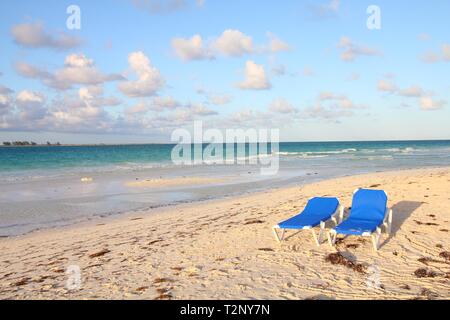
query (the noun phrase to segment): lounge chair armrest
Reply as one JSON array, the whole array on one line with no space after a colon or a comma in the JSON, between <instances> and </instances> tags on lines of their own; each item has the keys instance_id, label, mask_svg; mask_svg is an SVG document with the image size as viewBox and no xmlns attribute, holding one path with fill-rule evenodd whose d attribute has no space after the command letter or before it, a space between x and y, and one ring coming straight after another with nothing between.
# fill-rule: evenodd
<instances>
[{"instance_id":1,"label":"lounge chair armrest","mask_svg":"<svg viewBox=\"0 0 450 320\"><path fill-rule=\"evenodd\" d=\"M386 228L386 231L389 235L391 232L392 222L393 210L392 208L386 208L386 213L384 219L383 224Z\"/></svg>"},{"instance_id":2,"label":"lounge chair armrest","mask_svg":"<svg viewBox=\"0 0 450 320\"><path fill-rule=\"evenodd\" d=\"M336 210L331 217L331 219L335 224L336 226L342 222L343 218L344 207L340 205L339 205Z\"/></svg>"},{"instance_id":3,"label":"lounge chair armrest","mask_svg":"<svg viewBox=\"0 0 450 320\"><path fill-rule=\"evenodd\" d=\"M341 223L342 222L344 218L344 214L345 208L344 206L339 206L339 218L338 223Z\"/></svg>"}]
</instances>

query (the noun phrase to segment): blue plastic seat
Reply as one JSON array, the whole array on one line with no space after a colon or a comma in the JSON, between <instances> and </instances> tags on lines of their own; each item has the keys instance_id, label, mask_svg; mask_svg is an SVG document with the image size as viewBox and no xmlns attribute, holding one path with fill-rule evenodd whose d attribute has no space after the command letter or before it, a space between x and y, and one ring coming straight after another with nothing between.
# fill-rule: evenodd
<instances>
[{"instance_id":1,"label":"blue plastic seat","mask_svg":"<svg viewBox=\"0 0 450 320\"><path fill-rule=\"evenodd\" d=\"M375 250L378 250L380 235L381 237L381 227L385 225L388 234L390 231L392 220L392 210L387 209L387 203L388 199L386 193L382 190L358 189L354 194L352 202L352 207L348 218L331 230L329 234L329 240L331 245L334 245L337 234L368 236L372 236L374 246Z\"/></svg>"},{"instance_id":2,"label":"blue plastic seat","mask_svg":"<svg viewBox=\"0 0 450 320\"><path fill-rule=\"evenodd\" d=\"M287 229L310 229L312 230L314 239L318 245L320 244L326 220L332 219L337 225L339 202L337 198L320 197L316 197L309 200L304 210L299 214L289 219L284 221L273 227L274 232L277 239L279 241L283 240L284 230ZM320 230L318 238L312 228L320 225ZM283 233L280 239L276 230L277 229L283 229Z\"/></svg>"}]
</instances>

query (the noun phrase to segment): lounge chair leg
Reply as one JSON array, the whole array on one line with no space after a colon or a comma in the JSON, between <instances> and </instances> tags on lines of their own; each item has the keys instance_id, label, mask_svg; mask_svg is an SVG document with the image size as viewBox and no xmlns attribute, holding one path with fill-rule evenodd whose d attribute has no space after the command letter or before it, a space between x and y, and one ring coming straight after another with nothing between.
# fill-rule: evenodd
<instances>
[{"instance_id":1,"label":"lounge chair leg","mask_svg":"<svg viewBox=\"0 0 450 320\"><path fill-rule=\"evenodd\" d=\"M281 240L276 230L278 228L274 227L272 229L274 234L277 241L280 242Z\"/></svg>"},{"instance_id":2,"label":"lounge chair leg","mask_svg":"<svg viewBox=\"0 0 450 320\"><path fill-rule=\"evenodd\" d=\"M314 240L317 246L321 246L320 245L322 241L323 233L325 227L325 223L324 222L320 222L320 228L318 236L316 234L313 227L310 229L312 233L313 237Z\"/></svg>"},{"instance_id":3,"label":"lounge chair leg","mask_svg":"<svg viewBox=\"0 0 450 320\"><path fill-rule=\"evenodd\" d=\"M389 209L387 224L386 229L387 234L390 234L391 233L392 223L392 216L393 212L392 209Z\"/></svg>"},{"instance_id":4,"label":"lounge chair leg","mask_svg":"<svg viewBox=\"0 0 450 320\"><path fill-rule=\"evenodd\" d=\"M334 230L332 230L327 233L327 234L329 245L332 247L334 247L336 239L337 234L336 233Z\"/></svg>"},{"instance_id":5,"label":"lounge chair leg","mask_svg":"<svg viewBox=\"0 0 450 320\"><path fill-rule=\"evenodd\" d=\"M339 209L339 213L338 224L342 222L344 217L344 212L345 208L344 206L340 206Z\"/></svg>"},{"instance_id":6,"label":"lounge chair leg","mask_svg":"<svg viewBox=\"0 0 450 320\"><path fill-rule=\"evenodd\" d=\"M381 235L381 229L378 227L376 231L376 232L371 235L372 239L373 246L375 251L378 251L379 247L379 242Z\"/></svg>"},{"instance_id":7,"label":"lounge chair leg","mask_svg":"<svg viewBox=\"0 0 450 320\"><path fill-rule=\"evenodd\" d=\"M325 228L325 222L321 221L320 224L320 228L318 238L318 244L319 246L322 242L323 235Z\"/></svg>"}]
</instances>

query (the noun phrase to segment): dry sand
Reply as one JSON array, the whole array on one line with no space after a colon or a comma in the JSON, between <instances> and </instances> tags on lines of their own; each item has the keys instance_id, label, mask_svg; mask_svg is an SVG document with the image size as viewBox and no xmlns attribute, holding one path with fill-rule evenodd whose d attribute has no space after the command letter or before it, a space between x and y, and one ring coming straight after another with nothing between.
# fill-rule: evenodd
<instances>
[{"instance_id":1,"label":"dry sand","mask_svg":"<svg viewBox=\"0 0 450 320\"><path fill-rule=\"evenodd\" d=\"M245 299L450 299L450 168L441 168L370 174L340 178L302 186L270 191L228 199L186 205L125 215L112 219L100 219L87 224L31 233L24 236L0 239L0 298L17 299L125 298L150 299ZM333 249L326 243L319 247L314 244L310 232L288 233L288 239L281 243L276 243L270 227L297 213L311 196L337 196L344 205L350 206L352 193L357 187L383 188L389 193L390 206L394 207L393 234L389 237L383 236L380 250L374 253L369 238L348 237L339 242L337 249ZM67 268L74 265L81 269L81 286L74 290L67 290ZM338 250L343 257L334 255L331 262L325 258Z\"/></svg>"}]
</instances>

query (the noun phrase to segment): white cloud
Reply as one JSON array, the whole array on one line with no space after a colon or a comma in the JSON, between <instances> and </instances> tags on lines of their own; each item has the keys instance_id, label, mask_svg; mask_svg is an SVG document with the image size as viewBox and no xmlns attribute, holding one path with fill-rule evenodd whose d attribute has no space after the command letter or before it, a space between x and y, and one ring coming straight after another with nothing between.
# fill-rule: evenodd
<instances>
[{"instance_id":1,"label":"white cloud","mask_svg":"<svg viewBox=\"0 0 450 320\"><path fill-rule=\"evenodd\" d=\"M429 51L425 53L421 56L421 60L426 63L448 62L450 61L450 44L446 43L445 43L441 45L440 52L437 52Z\"/></svg>"},{"instance_id":2,"label":"white cloud","mask_svg":"<svg viewBox=\"0 0 450 320\"><path fill-rule=\"evenodd\" d=\"M153 110L162 111L162 110L173 109L177 108L181 106L181 104L171 96L166 96L168 97L156 97L152 99L152 104L151 102L152 108Z\"/></svg>"},{"instance_id":3,"label":"white cloud","mask_svg":"<svg viewBox=\"0 0 450 320\"><path fill-rule=\"evenodd\" d=\"M282 76L286 74L287 70L285 65L279 64L281 65L277 65L273 67L272 67L271 71L273 75L280 76Z\"/></svg>"},{"instance_id":4,"label":"white cloud","mask_svg":"<svg viewBox=\"0 0 450 320\"><path fill-rule=\"evenodd\" d=\"M412 86L407 88L399 90L398 94L401 96L408 97L422 97L420 96L424 95L424 90L419 86Z\"/></svg>"},{"instance_id":5,"label":"white cloud","mask_svg":"<svg viewBox=\"0 0 450 320\"><path fill-rule=\"evenodd\" d=\"M428 63L435 63L441 61L441 57L437 54L433 52L427 52L423 54L422 53L421 59L423 62Z\"/></svg>"},{"instance_id":6,"label":"white cloud","mask_svg":"<svg viewBox=\"0 0 450 320\"><path fill-rule=\"evenodd\" d=\"M296 118L301 119L323 119L329 121L337 121L342 118L351 117L357 112L368 108L365 105L356 103L349 97L343 94L339 94L329 91L325 91L318 94L316 99L313 104L296 112Z\"/></svg>"},{"instance_id":7,"label":"white cloud","mask_svg":"<svg viewBox=\"0 0 450 320\"><path fill-rule=\"evenodd\" d=\"M217 113L197 103L182 106L173 99L169 97L147 101L143 100L133 107L115 113L107 111L103 102L110 98L104 97L102 86L86 86L79 89L59 94L52 100L48 102L46 97L39 92L24 90L18 93L14 100L7 96L0 95L0 128L4 129L22 131L32 131L43 130L51 132L102 133L153 133L162 131L187 123L180 120L191 121L196 118L213 115ZM154 108L154 104L158 104L170 113L165 116L153 114L149 117L146 113Z\"/></svg>"},{"instance_id":8,"label":"white cloud","mask_svg":"<svg viewBox=\"0 0 450 320\"><path fill-rule=\"evenodd\" d=\"M238 30L227 29L222 34L222 35L213 42L212 47L213 49L223 55L228 56L235 56L239 57L245 54L253 52L253 42L251 37L245 34Z\"/></svg>"},{"instance_id":9,"label":"white cloud","mask_svg":"<svg viewBox=\"0 0 450 320\"><path fill-rule=\"evenodd\" d=\"M140 115L148 112L150 109L147 103L146 103L142 101L139 102L133 106L126 109L125 112L126 114L130 115L134 115L138 114Z\"/></svg>"},{"instance_id":10,"label":"white cloud","mask_svg":"<svg viewBox=\"0 0 450 320\"><path fill-rule=\"evenodd\" d=\"M442 47L442 51L443 59L446 61L450 61L450 44L443 44Z\"/></svg>"},{"instance_id":11,"label":"white cloud","mask_svg":"<svg viewBox=\"0 0 450 320\"><path fill-rule=\"evenodd\" d=\"M11 96L14 91L6 86L0 85L0 128L2 128L2 122L3 122L1 118L2 117L11 112L13 107L12 102L12 98Z\"/></svg>"},{"instance_id":12,"label":"white cloud","mask_svg":"<svg viewBox=\"0 0 450 320\"><path fill-rule=\"evenodd\" d=\"M270 89L271 85L268 79L267 79L265 71L263 66L257 64L250 60L246 62L245 71L245 77L244 81L239 84L239 88L244 89L252 89L259 90Z\"/></svg>"},{"instance_id":13,"label":"white cloud","mask_svg":"<svg viewBox=\"0 0 450 320\"><path fill-rule=\"evenodd\" d=\"M320 7L325 11L338 12L340 7L340 0L331 0L330 2L323 5Z\"/></svg>"},{"instance_id":14,"label":"white cloud","mask_svg":"<svg viewBox=\"0 0 450 320\"><path fill-rule=\"evenodd\" d=\"M354 103L347 97L343 96L345 97L340 98L339 102L339 106L344 109L351 109L355 107Z\"/></svg>"},{"instance_id":15,"label":"white cloud","mask_svg":"<svg viewBox=\"0 0 450 320\"><path fill-rule=\"evenodd\" d=\"M355 111L362 110L368 108L364 105L355 103L354 101L347 96L342 94L337 94L330 91L324 91L319 94L314 104L298 114L303 118L307 118L331 120L335 121L345 117L350 117L354 115Z\"/></svg>"},{"instance_id":16,"label":"white cloud","mask_svg":"<svg viewBox=\"0 0 450 320\"><path fill-rule=\"evenodd\" d=\"M184 106L176 109L171 113L164 117L160 117L158 120L163 122L169 125L182 125L202 117L206 117L210 116L217 115L216 111L210 109L199 103L189 103Z\"/></svg>"},{"instance_id":17,"label":"white cloud","mask_svg":"<svg viewBox=\"0 0 450 320\"><path fill-rule=\"evenodd\" d=\"M396 85L394 83L384 79L382 79L378 81L378 85L377 87L379 91L387 92L391 93L395 93L398 89Z\"/></svg>"},{"instance_id":18,"label":"white cloud","mask_svg":"<svg viewBox=\"0 0 450 320\"><path fill-rule=\"evenodd\" d=\"M288 114L297 112L297 109L292 106L289 102L282 98L278 98L273 101L272 102L269 106L269 111L276 113Z\"/></svg>"},{"instance_id":19,"label":"white cloud","mask_svg":"<svg viewBox=\"0 0 450 320\"><path fill-rule=\"evenodd\" d=\"M172 48L174 49L175 53L178 57L184 61L198 60L209 59L213 59L214 57L212 53L209 49L204 47L202 39L200 35L195 35L188 39L180 38L174 38L172 41Z\"/></svg>"},{"instance_id":20,"label":"white cloud","mask_svg":"<svg viewBox=\"0 0 450 320\"><path fill-rule=\"evenodd\" d=\"M147 12L151 14L165 14L170 13L181 10L188 7L188 4L186 0L130 0L133 5L139 9Z\"/></svg>"},{"instance_id":21,"label":"white cloud","mask_svg":"<svg viewBox=\"0 0 450 320\"><path fill-rule=\"evenodd\" d=\"M299 73L295 71L290 71L285 64L279 64L271 67L271 74L275 76L287 76L294 77L298 75ZM303 74L306 76L312 76L313 74L313 70L308 68L303 70L304 72ZM306 75L305 72L311 72L311 74Z\"/></svg>"},{"instance_id":22,"label":"white cloud","mask_svg":"<svg viewBox=\"0 0 450 320\"><path fill-rule=\"evenodd\" d=\"M349 62L353 61L360 56L379 56L383 54L376 49L371 48L363 45L356 44L348 37L342 37L339 42L337 46L341 51L341 55L340 56L341 60Z\"/></svg>"},{"instance_id":23,"label":"white cloud","mask_svg":"<svg viewBox=\"0 0 450 320\"><path fill-rule=\"evenodd\" d=\"M192 104L188 105L190 109L190 110L194 115L205 116L217 115L218 113L215 111L208 108L201 104L195 103L197 104Z\"/></svg>"},{"instance_id":24,"label":"white cloud","mask_svg":"<svg viewBox=\"0 0 450 320\"><path fill-rule=\"evenodd\" d=\"M269 48L270 52L276 53L277 52L288 51L291 49L289 45L285 42L280 39L274 34L270 32L268 32L267 35L269 38Z\"/></svg>"},{"instance_id":25,"label":"white cloud","mask_svg":"<svg viewBox=\"0 0 450 320\"><path fill-rule=\"evenodd\" d=\"M12 105L12 101L11 97L7 94L1 94L0 92L0 116L2 116L10 112L11 110ZM1 124L0 127L1 129Z\"/></svg>"},{"instance_id":26,"label":"white cloud","mask_svg":"<svg viewBox=\"0 0 450 320\"><path fill-rule=\"evenodd\" d=\"M390 80L382 79L378 81L377 89L382 92L386 92L404 97L420 97L424 95L425 93L423 89L419 86L418 85L412 86L402 89L397 86L392 80ZM389 78L392 79L392 77Z\"/></svg>"},{"instance_id":27,"label":"white cloud","mask_svg":"<svg viewBox=\"0 0 450 320\"><path fill-rule=\"evenodd\" d=\"M424 96L420 98L420 106L422 110L429 111L437 110L443 108L446 104L447 103L443 100L436 100L429 96Z\"/></svg>"},{"instance_id":28,"label":"white cloud","mask_svg":"<svg viewBox=\"0 0 450 320\"><path fill-rule=\"evenodd\" d=\"M301 114L302 117L307 118L316 118L332 120L336 120L340 118L353 116L353 112L349 110L345 110L334 108L327 107L318 102L316 102L313 106L306 108Z\"/></svg>"},{"instance_id":29,"label":"white cloud","mask_svg":"<svg viewBox=\"0 0 450 320\"><path fill-rule=\"evenodd\" d=\"M321 101L334 100L339 99L339 96L329 91L323 91L325 92L321 92L318 96L318 100Z\"/></svg>"},{"instance_id":30,"label":"white cloud","mask_svg":"<svg viewBox=\"0 0 450 320\"><path fill-rule=\"evenodd\" d=\"M95 64L93 60L86 57L85 55L81 54L69 54L65 59L65 63L64 61L65 66L69 67L80 68L91 67Z\"/></svg>"},{"instance_id":31,"label":"white cloud","mask_svg":"<svg viewBox=\"0 0 450 320\"><path fill-rule=\"evenodd\" d=\"M81 87L78 92L80 99L86 104L93 107L114 106L119 105L122 101L114 97L103 97L103 87L99 85L94 85L96 86Z\"/></svg>"},{"instance_id":32,"label":"white cloud","mask_svg":"<svg viewBox=\"0 0 450 320\"><path fill-rule=\"evenodd\" d=\"M217 56L234 57L240 57L246 54L261 53L275 53L290 50L290 46L271 32L266 33L269 39L269 43L265 45L261 45L259 48L255 48L252 37L239 30L233 29L227 29L220 35L207 42L203 39L201 35L196 34L189 38L176 37L172 39L171 44L173 51L177 57L184 61L201 60L215 59Z\"/></svg>"},{"instance_id":33,"label":"white cloud","mask_svg":"<svg viewBox=\"0 0 450 320\"><path fill-rule=\"evenodd\" d=\"M76 84L83 85L97 85L109 81L119 80L123 78L118 75L106 75L96 68L92 59L88 59L84 54L71 54L65 58L65 67L55 71L53 78L49 82L50 86L63 89L65 88L69 88Z\"/></svg>"},{"instance_id":34,"label":"white cloud","mask_svg":"<svg viewBox=\"0 0 450 320\"><path fill-rule=\"evenodd\" d=\"M417 85L411 86L403 89L399 88L392 82L385 80L380 80L378 83L378 90L391 93L401 97L410 98L416 98L421 110L427 111L440 109L446 105L446 101L442 100L437 100L432 97L433 93L425 91L423 88ZM402 105L407 105L406 103L402 103Z\"/></svg>"},{"instance_id":35,"label":"white cloud","mask_svg":"<svg viewBox=\"0 0 450 320\"><path fill-rule=\"evenodd\" d=\"M84 100L91 99L92 99L96 96L101 95L103 92L102 87L98 86L93 86L89 87L81 87L79 90L79 97Z\"/></svg>"},{"instance_id":36,"label":"white cloud","mask_svg":"<svg viewBox=\"0 0 450 320\"><path fill-rule=\"evenodd\" d=\"M150 61L146 55L143 52L139 51L137 52L133 52L129 55L128 60L130 67L137 75L138 79L134 81L126 81L119 84L118 87L121 92L130 97L142 97L155 95L157 91L164 86L165 82L160 74L159 70L152 66Z\"/></svg>"},{"instance_id":37,"label":"white cloud","mask_svg":"<svg viewBox=\"0 0 450 320\"><path fill-rule=\"evenodd\" d=\"M57 35L53 35L46 31L42 23L38 22L29 22L31 23L26 23L15 25L11 28L11 33L16 43L22 46L30 48L49 48L59 50L73 49L81 45L81 40L74 36L69 35L63 32L58 33Z\"/></svg>"},{"instance_id":38,"label":"white cloud","mask_svg":"<svg viewBox=\"0 0 450 320\"><path fill-rule=\"evenodd\" d=\"M209 90L205 89L205 88L201 86L196 88L196 90L195 90L197 94L205 96L206 100L206 103L210 105L224 105L230 103L232 100L232 96L228 94L219 93Z\"/></svg>"},{"instance_id":39,"label":"white cloud","mask_svg":"<svg viewBox=\"0 0 450 320\"><path fill-rule=\"evenodd\" d=\"M65 59L64 67L57 70L53 73L43 69L24 62L19 62L14 65L16 70L21 76L41 80L46 85L53 88L61 90L66 90L71 88L75 85L98 85L110 81L120 80L124 78L117 74L105 74L96 68L93 60L88 58L82 54L70 54Z\"/></svg>"},{"instance_id":40,"label":"white cloud","mask_svg":"<svg viewBox=\"0 0 450 320\"><path fill-rule=\"evenodd\" d=\"M330 0L327 2L322 4L316 5L310 5L309 8L310 10L316 17L321 18L327 18L336 16L339 12L340 6L341 5L340 0Z\"/></svg>"},{"instance_id":41,"label":"white cloud","mask_svg":"<svg viewBox=\"0 0 450 320\"><path fill-rule=\"evenodd\" d=\"M74 131L72 130L88 132L103 131L106 133L111 124L111 120L106 112L101 108L93 106L73 97L64 97L62 101L58 101L57 103L50 112L51 115L49 125L53 130L60 131Z\"/></svg>"},{"instance_id":42,"label":"white cloud","mask_svg":"<svg viewBox=\"0 0 450 320\"><path fill-rule=\"evenodd\" d=\"M10 114L7 120L4 119L0 126L5 128L17 130L30 130L34 131L39 130L65 132L99 132L106 133L111 131L116 121L103 107L120 103L117 99L104 97L102 88L97 86L90 86L88 87L83 87L78 90L56 96L53 100L49 101L42 93L28 90L24 90L18 93L14 102L16 108L16 112Z\"/></svg>"},{"instance_id":43,"label":"white cloud","mask_svg":"<svg viewBox=\"0 0 450 320\"><path fill-rule=\"evenodd\" d=\"M45 101L45 97L42 94L35 92L27 90L23 90L18 93L16 98L18 103L22 104L33 103L37 103L41 104Z\"/></svg>"},{"instance_id":44,"label":"white cloud","mask_svg":"<svg viewBox=\"0 0 450 320\"><path fill-rule=\"evenodd\" d=\"M240 111L233 113L230 117L230 119L234 122L240 123L249 121L250 120L254 117L254 112L251 110L242 110L244 111Z\"/></svg>"},{"instance_id":45,"label":"white cloud","mask_svg":"<svg viewBox=\"0 0 450 320\"><path fill-rule=\"evenodd\" d=\"M52 74L38 67L32 65L25 62L16 62L14 66L16 71L22 76L29 78L36 79L50 79L53 77Z\"/></svg>"},{"instance_id":46,"label":"white cloud","mask_svg":"<svg viewBox=\"0 0 450 320\"><path fill-rule=\"evenodd\" d=\"M13 93L13 90L5 86L1 85L0 86L0 94L8 94Z\"/></svg>"},{"instance_id":47,"label":"white cloud","mask_svg":"<svg viewBox=\"0 0 450 320\"><path fill-rule=\"evenodd\" d=\"M318 104L320 105L324 102L330 102L331 104L330 106L335 108L344 109L361 109L366 108L362 105L358 105L353 102L350 98L345 95L337 94L334 93L329 91L325 91L320 93L317 98Z\"/></svg>"},{"instance_id":48,"label":"white cloud","mask_svg":"<svg viewBox=\"0 0 450 320\"><path fill-rule=\"evenodd\" d=\"M125 112L129 115L144 114L150 111L154 111L161 112L173 110L182 107L182 104L170 96L165 97L155 97L150 101L141 101L129 108Z\"/></svg>"},{"instance_id":49,"label":"white cloud","mask_svg":"<svg viewBox=\"0 0 450 320\"><path fill-rule=\"evenodd\" d=\"M16 104L19 110L20 121L33 121L43 119L47 113L47 110L45 106L46 98L44 95L38 92L27 90L22 90L17 94L16 99Z\"/></svg>"},{"instance_id":50,"label":"white cloud","mask_svg":"<svg viewBox=\"0 0 450 320\"><path fill-rule=\"evenodd\" d=\"M208 104L217 105L223 105L227 104L231 102L232 98L230 95L226 94L210 94L208 95L207 96L207 102Z\"/></svg>"}]
</instances>

